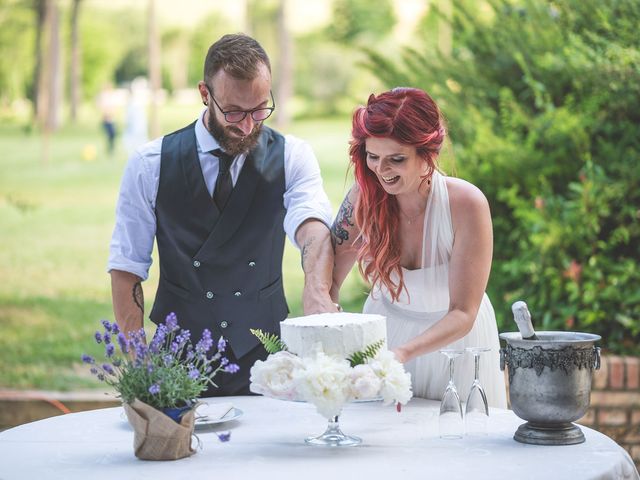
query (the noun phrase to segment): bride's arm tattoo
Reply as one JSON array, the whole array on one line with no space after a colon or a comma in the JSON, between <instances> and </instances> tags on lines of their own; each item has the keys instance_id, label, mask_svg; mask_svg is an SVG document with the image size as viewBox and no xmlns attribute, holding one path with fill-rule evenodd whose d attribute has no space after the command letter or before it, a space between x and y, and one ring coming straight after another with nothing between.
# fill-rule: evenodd
<instances>
[{"instance_id":1,"label":"bride's arm tattoo","mask_svg":"<svg viewBox=\"0 0 640 480\"><path fill-rule=\"evenodd\" d=\"M144 314L144 298L143 291L141 286L141 282L136 282L133 287L132 294L134 302Z\"/></svg>"},{"instance_id":2,"label":"bride's arm tattoo","mask_svg":"<svg viewBox=\"0 0 640 480\"><path fill-rule=\"evenodd\" d=\"M350 238L347 228L355 226L353 219L354 206L350 201L347 194L341 206L334 222L331 228L331 236L334 249L336 245L341 245Z\"/></svg>"}]
</instances>

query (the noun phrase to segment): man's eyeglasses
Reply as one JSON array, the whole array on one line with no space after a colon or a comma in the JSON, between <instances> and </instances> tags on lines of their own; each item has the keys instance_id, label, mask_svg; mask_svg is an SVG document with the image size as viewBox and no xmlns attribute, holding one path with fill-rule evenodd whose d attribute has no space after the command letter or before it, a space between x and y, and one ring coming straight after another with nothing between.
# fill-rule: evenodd
<instances>
[{"instance_id":1,"label":"man's eyeglasses","mask_svg":"<svg viewBox=\"0 0 640 480\"><path fill-rule=\"evenodd\" d=\"M267 120L266 119L271 115L275 109L275 103L272 92L270 90L271 101L273 105L272 107L263 107L250 110L234 110L224 111L217 102L214 97L212 91L209 86L205 84L211 98L216 106L224 116L226 121L229 123L238 123L243 121L249 113L255 122Z\"/></svg>"}]
</instances>

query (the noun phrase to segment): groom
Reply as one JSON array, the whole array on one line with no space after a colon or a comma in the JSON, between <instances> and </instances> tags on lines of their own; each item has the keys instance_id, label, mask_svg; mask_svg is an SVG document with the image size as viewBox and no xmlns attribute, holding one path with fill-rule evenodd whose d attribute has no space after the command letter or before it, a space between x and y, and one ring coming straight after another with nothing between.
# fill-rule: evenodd
<instances>
[{"instance_id":1,"label":"groom","mask_svg":"<svg viewBox=\"0 0 640 480\"><path fill-rule=\"evenodd\" d=\"M181 327L190 330L192 338L199 338L204 328L211 330L215 339L222 336L228 340L228 359L240 366L240 371L232 375L221 374L214 379L219 388L210 389L205 396L240 395L249 393L249 371L255 360L266 358L266 352L250 332L251 327L279 334L279 323L289 314L282 283L282 262L285 234L300 248L305 279L303 306L306 314L337 310L330 298L332 252L327 225L331 224L331 207L323 189L318 163L308 144L292 136L284 136L262 124L276 108L271 89L270 59L258 42L244 34L224 35L210 47L204 63L204 80L199 82L198 89L205 108L193 123L175 132L147 143L131 156L122 179L108 266L112 281L112 294L115 317L122 330L128 332L143 327L144 300L141 282L147 279L154 239L157 240L160 278L150 318L156 324L163 322L167 314L175 312Z\"/></svg>"}]
</instances>

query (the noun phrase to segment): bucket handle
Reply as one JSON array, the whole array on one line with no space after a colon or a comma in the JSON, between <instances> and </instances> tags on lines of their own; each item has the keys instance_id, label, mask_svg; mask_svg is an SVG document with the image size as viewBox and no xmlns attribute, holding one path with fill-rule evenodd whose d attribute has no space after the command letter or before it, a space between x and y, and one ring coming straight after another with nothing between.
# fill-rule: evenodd
<instances>
[{"instance_id":1,"label":"bucket handle","mask_svg":"<svg viewBox=\"0 0 640 480\"><path fill-rule=\"evenodd\" d=\"M593 367L595 370L599 370L601 366L601 351L600 347L598 347L594 346L594 363Z\"/></svg>"},{"instance_id":2,"label":"bucket handle","mask_svg":"<svg viewBox=\"0 0 640 480\"><path fill-rule=\"evenodd\" d=\"M508 353L506 349L507 348L500 348L499 352L500 354L500 370L503 371L505 370L505 366L508 361ZM598 365L599 363L599 355L598 357Z\"/></svg>"}]
</instances>

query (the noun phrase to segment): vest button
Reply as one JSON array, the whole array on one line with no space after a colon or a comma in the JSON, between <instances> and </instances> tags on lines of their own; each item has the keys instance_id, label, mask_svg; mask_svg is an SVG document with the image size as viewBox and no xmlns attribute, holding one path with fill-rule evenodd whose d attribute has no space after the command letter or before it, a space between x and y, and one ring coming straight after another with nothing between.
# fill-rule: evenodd
<instances>
[{"instance_id":1,"label":"vest button","mask_svg":"<svg viewBox=\"0 0 640 480\"><path fill-rule=\"evenodd\" d=\"M239 297L243 294L239 291L237 291L233 294L237 297Z\"/></svg>"},{"instance_id":2,"label":"vest button","mask_svg":"<svg viewBox=\"0 0 640 480\"><path fill-rule=\"evenodd\" d=\"M193 261L193 266L196 268L200 267L201 265L200 261L196 260Z\"/></svg>"},{"instance_id":3,"label":"vest button","mask_svg":"<svg viewBox=\"0 0 640 480\"><path fill-rule=\"evenodd\" d=\"M206 297L209 299L213 299L214 295L213 292L209 291L206 292Z\"/></svg>"},{"instance_id":4,"label":"vest button","mask_svg":"<svg viewBox=\"0 0 640 480\"><path fill-rule=\"evenodd\" d=\"M224 329L228 327L228 322L226 321L221 321L220 323L220 327Z\"/></svg>"},{"instance_id":5,"label":"vest button","mask_svg":"<svg viewBox=\"0 0 640 480\"><path fill-rule=\"evenodd\" d=\"M253 268L254 267L256 266L256 262L254 261L250 261L248 264L248 266Z\"/></svg>"}]
</instances>

